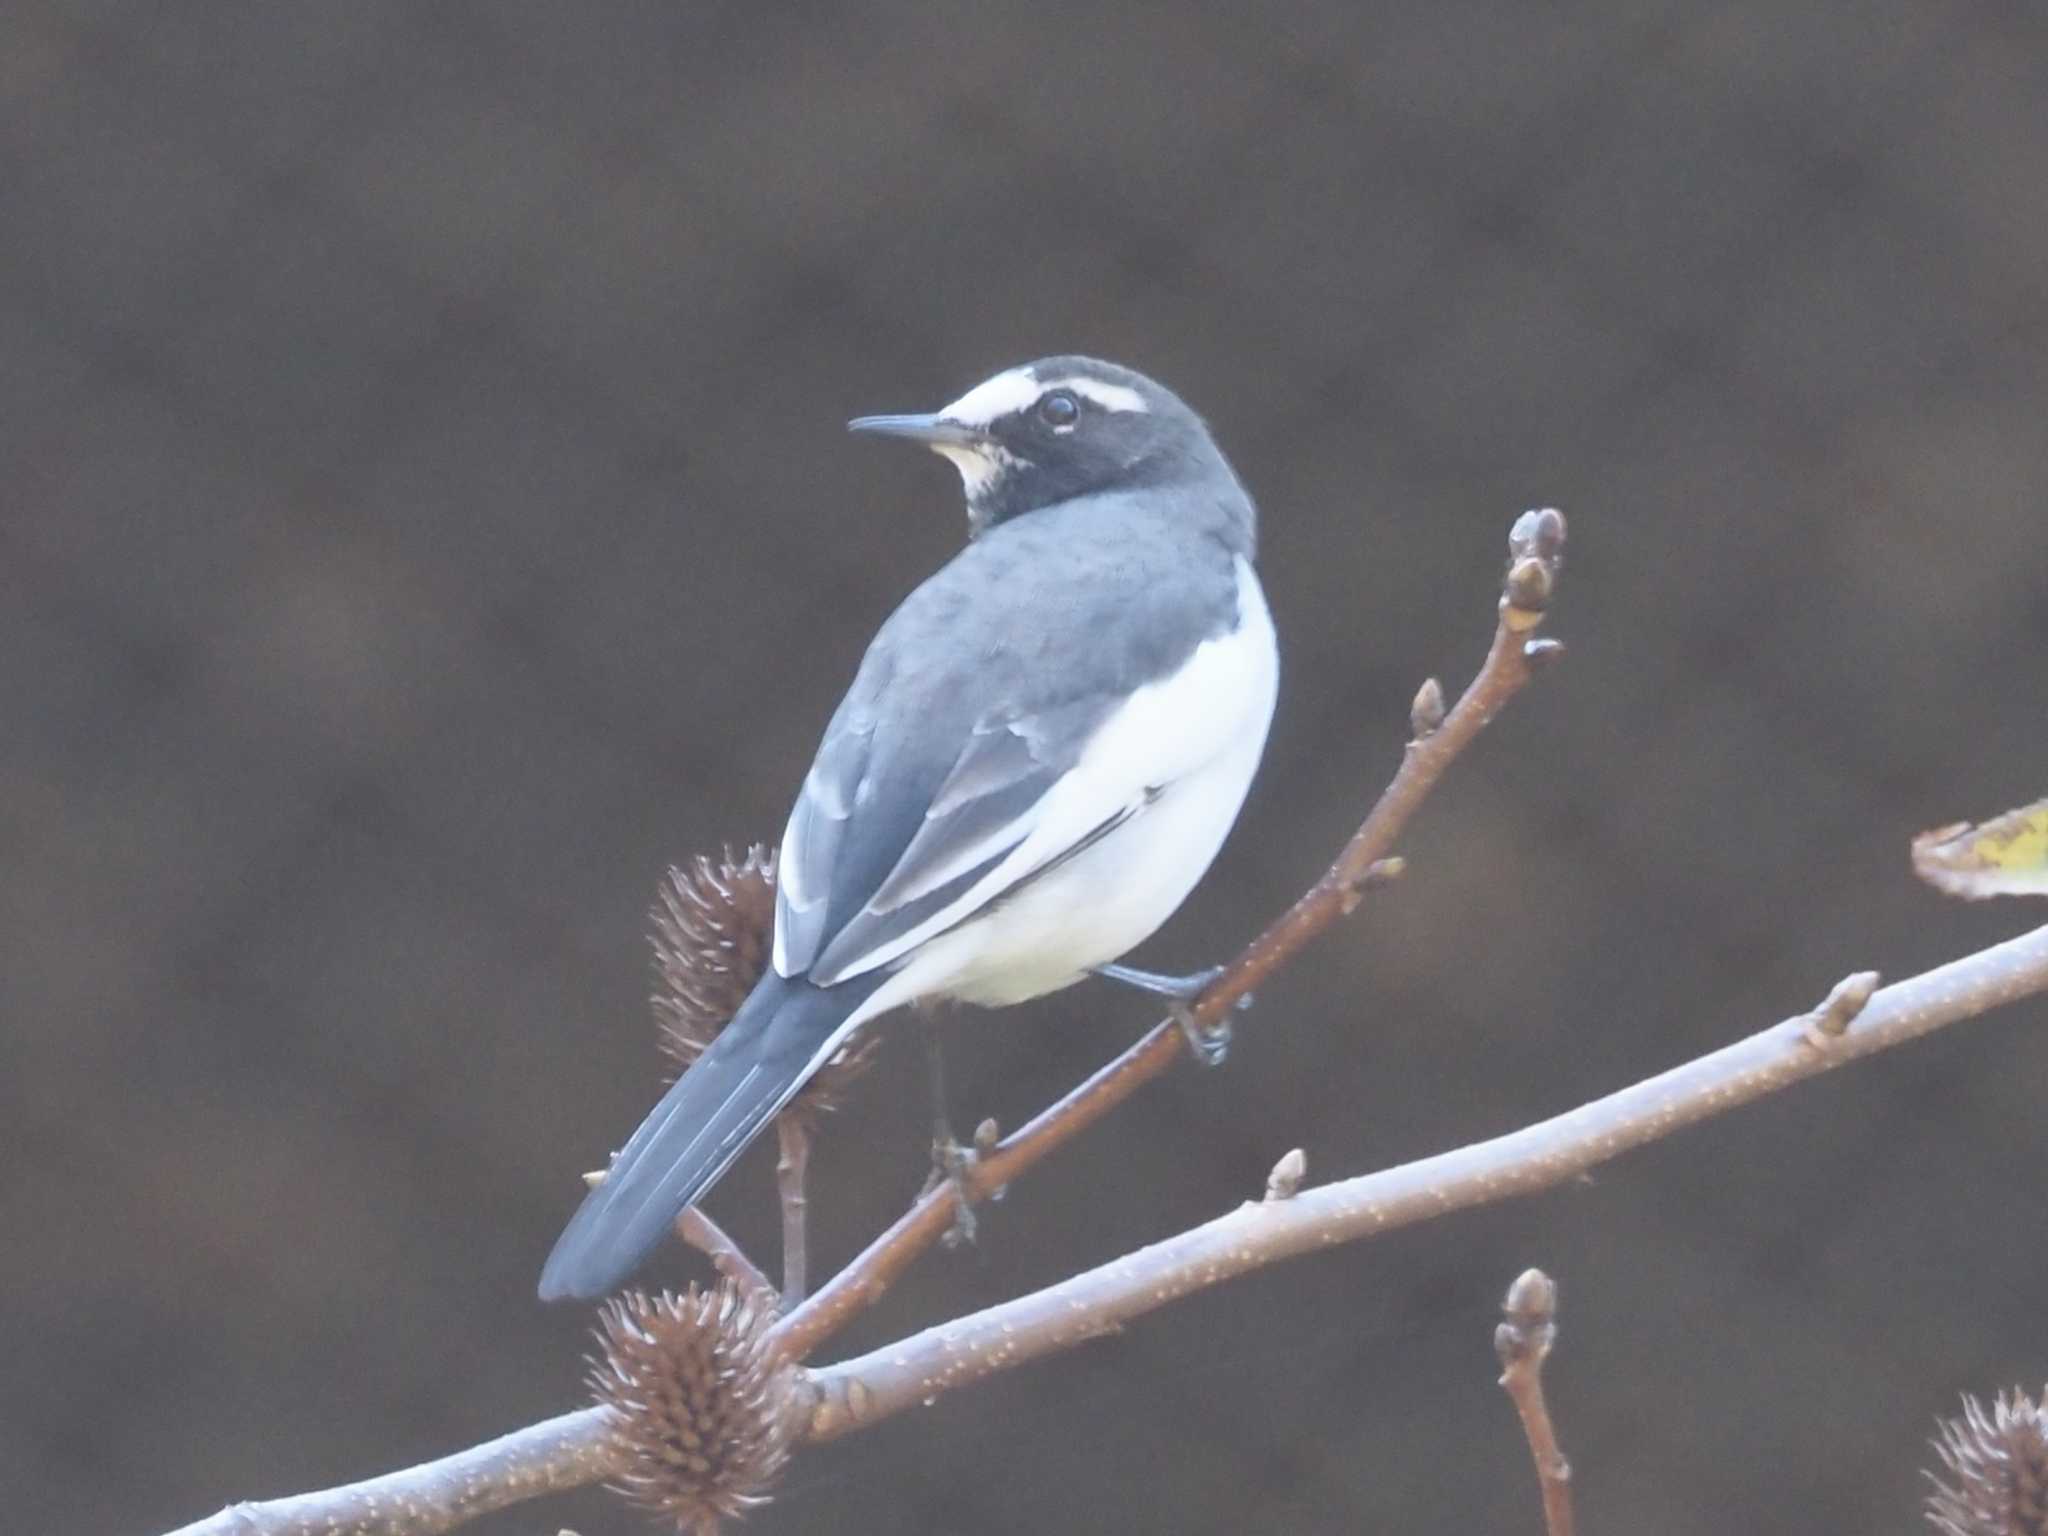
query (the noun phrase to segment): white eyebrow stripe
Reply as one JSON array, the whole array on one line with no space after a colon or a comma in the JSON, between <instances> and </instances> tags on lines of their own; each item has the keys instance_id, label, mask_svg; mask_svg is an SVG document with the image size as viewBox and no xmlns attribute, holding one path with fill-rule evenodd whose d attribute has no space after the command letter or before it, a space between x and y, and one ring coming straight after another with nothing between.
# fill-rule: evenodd
<instances>
[{"instance_id":1,"label":"white eyebrow stripe","mask_svg":"<svg viewBox=\"0 0 2048 1536\"><path fill-rule=\"evenodd\" d=\"M1149 406L1139 391L1130 387L1084 377L1075 376L1052 381L1046 385L1046 389L1063 388L1088 399L1110 412L1148 412Z\"/></svg>"},{"instance_id":2,"label":"white eyebrow stripe","mask_svg":"<svg viewBox=\"0 0 2048 1536\"><path fill-rule=\"evenodd\" d=\"M1042 392L1042 387L1028 366L1010 369L987 380L941 410L940 417L968 426L984 427L1033 403Z\"/></svg>"}]
</instances>

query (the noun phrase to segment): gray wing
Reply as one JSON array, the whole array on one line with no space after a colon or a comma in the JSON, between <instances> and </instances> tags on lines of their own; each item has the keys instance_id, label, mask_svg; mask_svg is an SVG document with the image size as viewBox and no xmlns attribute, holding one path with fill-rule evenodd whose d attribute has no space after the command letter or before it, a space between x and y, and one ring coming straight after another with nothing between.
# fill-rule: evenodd
<instances>
[{"instance_id":1,"label":"gray wing","mask_svg":"<svg viewBox=\"0 0 2048 1536\"><path fill-rule=\"evenodd\" d=\"M882 628L828 729L787 825L778 870L776 969L829 986L894 959L904 937L961 899L1031 833L1035 809L1134 688L1176 670L1203 640L1235 620L1237 570L1228 548L1180 533L1169 519L1127 515L1118 503L1089 499L999 526L977 540L909 597ZM1102 830L1078 829L1083 845Z\"/></svg>"},{"instance_id":2,"label":"gray wing","mask_svg":"<svg viewBox=\"0 0 2048 1536\"><path fill-rule=\"evenodd\" d=\"M788 824L779 869L778 969L789 975L807 969L813 981L828 986L881 964L893 942L961 898L1030 834L1037 804L1078 758L1087 741L1120 700L1116 695L1095 695L970 723L963 742L943 718L885 721L859 711L852 696L828 733ZM917 744L890 738L915 735Z\"/></svg>"}]
</instances>

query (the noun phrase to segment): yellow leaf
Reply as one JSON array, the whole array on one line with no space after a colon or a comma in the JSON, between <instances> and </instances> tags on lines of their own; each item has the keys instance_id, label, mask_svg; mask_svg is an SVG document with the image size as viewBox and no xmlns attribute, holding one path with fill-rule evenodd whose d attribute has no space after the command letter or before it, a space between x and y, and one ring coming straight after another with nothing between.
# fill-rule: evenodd
<instances>
[{"instance_id":1,"label":"yellow leaf","mask_svg":"<svg viewBox=\"0 0 2048 1536\"><path fill-rule=\"evenodd\" d=\"M1920 877L1948 894L1974 899L2002 895L2048 895L2048 799L2004 814L1980 826L1964 823L1924 832L1912 842L1913 865Z\"/></svg>"}]
</instances>

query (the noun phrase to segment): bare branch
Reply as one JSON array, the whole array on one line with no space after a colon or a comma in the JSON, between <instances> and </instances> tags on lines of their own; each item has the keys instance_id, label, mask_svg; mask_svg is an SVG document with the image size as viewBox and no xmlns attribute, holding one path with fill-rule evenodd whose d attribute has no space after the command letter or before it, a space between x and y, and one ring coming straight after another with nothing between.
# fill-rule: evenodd
<instances>
[{"instance_id":1,"label":"bare branch","mask_svg":"<svg viewBox=\"0 0 2048 1536\"><path fill-rule=\"evenodd\" d=\"M1302 1191L1283 1161L1268 1198L1051 1288L914 1336L885 1350L808 1374L811 1438L833 1438L1005 1368L1101 1334L1168 1301L1276 1260L1555 1185L1623 1152L1842 1064L2048 987L2048 927L1878 991L1871 975L1850 977L1818 1008L1645 1082L1513 1134L1380 1173ZM1261 935L1193 1006L1197 1023L1210 1025L1355 905L1363 887L1399 868L1390 849L1449 764L1560 647L1533 636L1554 587L1563 545L1563 519L1544 511L1517 521L1494 641L1480 674L1438 726L1426 699L1399 773L1323 878ZM561 1416L461 1453L339 1489L232 1507L173 1536L429 1536L511 1503L618 1475L609 1410L593 1408ZM1163 1024L1009 1138L989 1142L969 1176L969 1198L985 1199L1165 1070L1184 1046L1178 1026ZM802 1358L876 1297L952 1224L955 1193L948 1183L920 1201L841 1275L776 1326L776 1344L786 1358ZM707 1223L690 1226L696 1244L768 1286L730 1240Z\"/></svg>"},{"instance_id":2,"label":"bare branch","mask_svg":"<svg viewBox=\"0 0 2048 1536\"><path fill-rule=\"evenodd\" d=\"M1573 1536L1574 1528L1570 1465L1561 1451L1549 1412L1542 1379L1543 1368L1556 1337L1557 1286L1545 1273L1533 1268L1524 1272L1511 1286L1504 1303L1504 1319L1495 1332L1495 1347L1503 1368L1499 1381L1518 1412L1537 1472L1545 1516L1546 1536Z\"/></svg>"},{"instance_id":3,"label":"bare branch","mask_svg":"<svg viewBox=\"0 0 2048 1536\"><path fill-rule=\"evenodd\" d=\"M1565 527L1561 514L1547 510L1522 514L1509 533L1509 557L1492 644L1479 673L1447 716L1425 697L1401 766L1370 813L1322 877L1248 947L1190 1009L1199 1028L1214 1026L1238 1001L1300 953L1310 941L1354 909L1364 888L1397 877L1403 866L1391 849L1442 775L1549 656L1532 636L1541 623L1562 561ZM346 1488L230 1510L215 1521L262 1511L268 1525L203 1523L191 1532L358 1532L362 1536L428 1536L528 1494L517 1492L490 1504L464 1502L471 1496L463 1478L527 1476L528 1462L492 1460L493 1447L513 1445L525 1456L524 1437L558 1429L550 1445L559 1482L532 1488L534 1494L607 1477L612 1464L603 1421L588 1409L468 1452ZM964 1180L973 1201L987 1199L1173 1065L1185 1045L1180 1024L1167 1020L1006 1139L976 1142L979 1156ZM782 1320L771 1335L789 1359L802 1359L875 1300L954 1224L956 1182L948 1180L923 1197L839 1275ZM767 1286L766 1278L716 1225L686 1213L678 1232L743 1284Z\"/></svg>"},{"instance_id":4,"label":"bare branch","mask_svg":"<svg viewBox=\"0 0 2048 1536\"><path fill-rule=\"evenodd\" d=\"M1847 1063L2048 989L2048 925L1876 992L1838 1036L1817 1035L1808 1012L1631 1087L1515 1133L1392 1169L1242 1206L1223 1217L1049 1288L811 1374L810 1439L833 1439L1004 1369L1099 1336L1167 1302L1269 1263L1557 1185L1628 1151ZM456 1455L339 1489L231 1508L172 1536L434 1536L489 1510L616 1475L617 1464L603 1410L585 1408Z\"/></svg>"},{"instance_id":5,"label":"bare branch","mask_svg":"<svg viewBox=\"0 0 2048 1536\"><path fill-rule=\"evenodd\" d=\"M706 1214L692 1205L676 1218L675 1228L677 1237L687 1245L705 1254L721 1276L732 1281L746 1292L761 1293L772 1299L775 1295L773 1284L766 1275L746 1254L737 1242Z\"/></svg>"},{"instance_id":6,"label":"bare branch","mask_svg":"<svg viewBox=\"0 0 2048 1536\"><path fill-rule=\"evenodd\" d=\"M1213 1029L1238 1002L1302 952L1310 942L1355 908L1364 887L1399 874L1391 849L1446 770L1532 677L1531 651L1562 562L1566 526L1560 513L1549 509L1524 513L1510 531L1510 557L1492 643L1481 670L1440 724L1429 707L1414 724L1435 726L1410 741L1399 769L1367 817L1323 876L1235 959L1190 1008L1196 1029ZM1159 1023L1135 1044L981 1157L963 1181L944 1181L922 1197L856 1259L778 1325L777 1341L791 1359L802 1360L876 1299L953 1225L956 1191L964 1183L971 1200L985 1199L1097 1121L1171 1066L1184 1050L1184 1030L1177 1021Z\"/></svg>"},{"instance_id":7,"label":"bare branch","mask_svg":"<svg viewBox=\"0 0 2048 1536\"><path fill-rule=\"evenodd\" d=\"M1628 1151L1827 1071L2048 988L2048 925L1876 992L1837 1035L1814 1030L1812 1013L1803 1013L1696 1060L1523 1130L1388 1170L1300 1191L1287 1201L1250 1202L1225 1216L1047 1288L812 1374L818 1398L810 1427L813 1438L833 1438L1001 1370L1099 1336L1165 1303L1278 1260L1548 1188Z\"/></svg>"},{"instance_id":8,"label":"bare branch","mask_svg":"<svg viewBox=\"0 0 2048 1536\"><path fill-rule=\"evenodd\" d=\"M432 1536L498 1509L547 1494L571 1489L614 1476L620 1464L609 1430L609 1410L593 1407L562 1415L447 1457L336 1489L238 1505L176 1531L171 1536L417 1536Z\"/></svg>"},{"instance_id":9,"label":"bare branch","mask_svg":"<svg viewBox=\"0 0 2048 1536\"><path fill-rule=\"evenodd\" d=\"M785 1115L777 1120L779 1155L776 1173L782 1220L783 1274L782 1305L792 1309L804 1299L807 1282L807 1172L811 1141L810 1121L805 1116Z\"/></svg>"}]
</instances>

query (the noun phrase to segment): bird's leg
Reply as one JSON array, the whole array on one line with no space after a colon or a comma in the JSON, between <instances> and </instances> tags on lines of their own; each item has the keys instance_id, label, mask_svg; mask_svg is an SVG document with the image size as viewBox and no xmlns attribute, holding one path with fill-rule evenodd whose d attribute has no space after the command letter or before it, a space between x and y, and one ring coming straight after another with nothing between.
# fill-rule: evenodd
<instances>
[{"instance_id":1,"label":"bird's leg","mask_svg":"<svg viewBox=\"0 0 2048 1536\"><path fill-rule=\"evenodd\" d=\"M932 1171L924 1188L927 1193L942 1181L951 1181L955 1198L955 1220L942 1241L949 1249L974 1242L978 1224L972 1209L968 1177L975 1161L975 1152L959 1143L952 1132L948 1110L940 1021L935 1013L923 1018L933 1106Z\"/></svg>"},{"instance_id":2,"label":"bird's leg","mask_svg":"<svg viewBox=\"0 0 2048 1536\"><path fill-rule=\"evenodd\" d=\"M1226 967L1219 965L1183 975L1155 972L1118 964L1095 966L1093 974L1167 999L1171 1011L1198 1062L1207 1067L1221 1064L1227 1055L1232 1035L1230 1023L1225 1019L1205 1027L1196 1020L1189 1005L1223 974ZM1249 992L1235 1001L1234 1007L1240 1010L1250 1007L1252 999Z\"/></svg>"},{"instance_id":3,"label":"bird's leg","mask_svg":"<svg viewBox=\"0 0 2048 1536\"><path fill-rule=\"evenodd\" d=\"M1189 1003L1223 974L1227 967L1219 965L1184 974L1162 973L1114 963L1095 967L1092 974L1156 995L1164 996Z\"/></svg>"}]
</instances>

